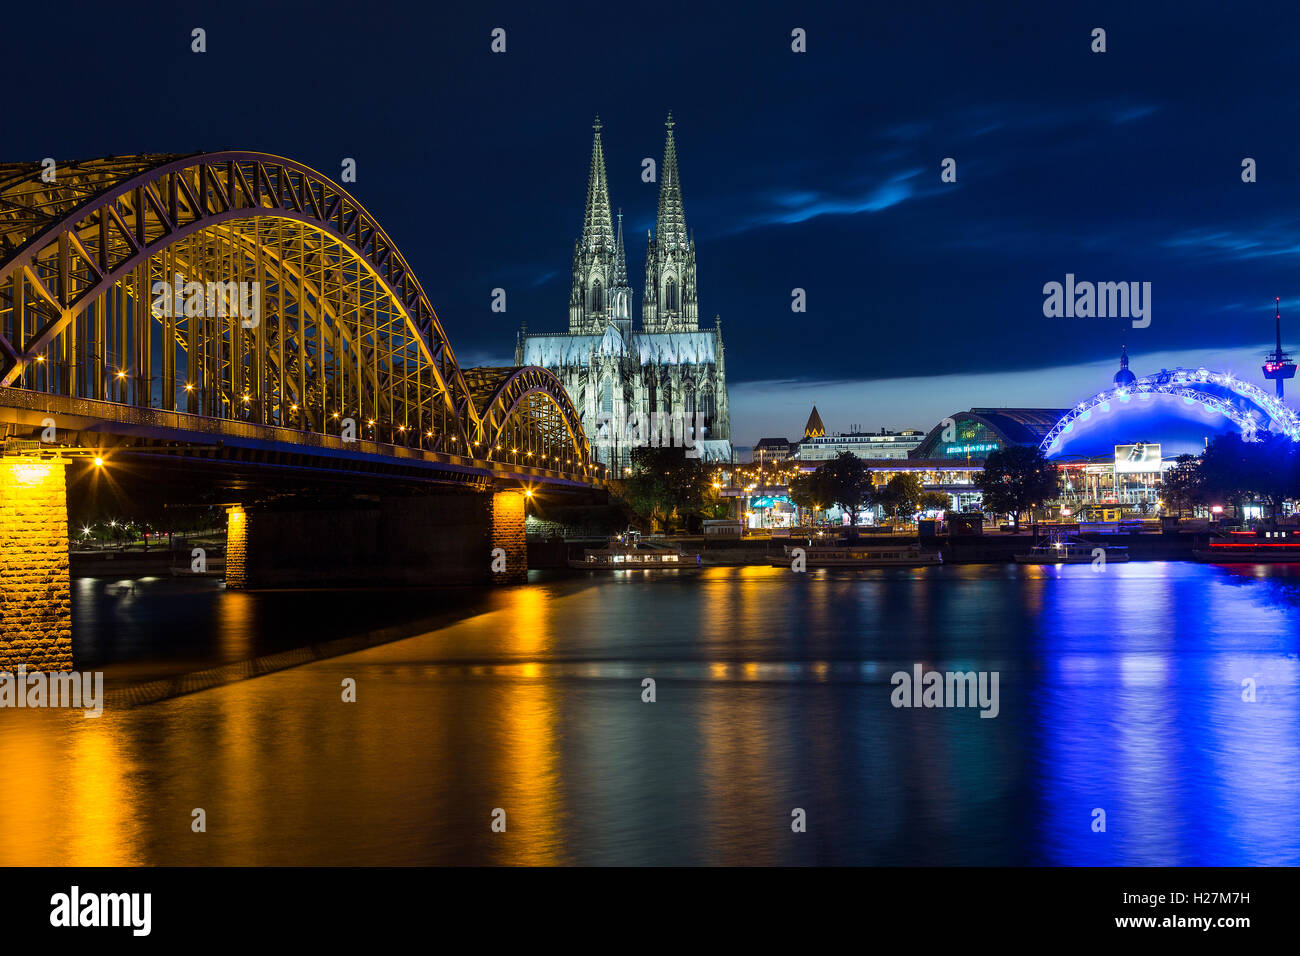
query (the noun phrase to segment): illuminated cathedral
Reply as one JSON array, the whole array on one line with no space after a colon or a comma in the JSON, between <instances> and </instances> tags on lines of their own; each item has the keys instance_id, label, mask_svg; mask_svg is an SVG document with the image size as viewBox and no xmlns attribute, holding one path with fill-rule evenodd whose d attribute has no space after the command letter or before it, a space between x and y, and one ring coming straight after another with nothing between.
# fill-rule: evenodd
<instances>
[{"instance_id":1,"label":"illuminated cathedral","mask_svg":"<svg viewBox=\"0 0 1300 956\"><path fill-rule=\"evenodd\" d=\"M713 329L700 329L695 243L686 226L672 117L669 113L660 181L656 229L648 235L640 328L633 327L633 293L628 277L621 211L612 215L599 117L596 121L581 237L574 245L568 333L532 334L521 329L516 340L515 365L543 366L560 377L581 417L596 457L618 472L629 465L632 447L649 444L686 445L691 456L711 460L731 459L729 410L720 317L715 315Z\"/></svg>"}]
</instances>

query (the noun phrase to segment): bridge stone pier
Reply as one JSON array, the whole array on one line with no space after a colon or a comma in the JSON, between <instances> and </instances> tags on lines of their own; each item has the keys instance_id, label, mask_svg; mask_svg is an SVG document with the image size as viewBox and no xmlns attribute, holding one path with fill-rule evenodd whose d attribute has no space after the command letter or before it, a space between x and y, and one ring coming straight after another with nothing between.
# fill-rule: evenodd
<instances>
[{"instance_id":1,"label":"bridge stone pier","mask_svg":"<svg viewBox=\"0 0 1300 956\"><path fill-rule=\"evenodd\" d=\"M520 490L499 490L492 495L492 546L494 554L499 554L498 549L504 552L504 571L493 570L493 582L504 584L525 582L527 578L527 554L525 534L526 493Z\"/></svg>"},{"instance_id":2,"label":"bridge stone pier","mask_svg":"<svg viewBox=\"0 0 1300 956\"><path fill-rule=\"evenodd\" d=\"M0 671L10 671L23 664L30 670L55 671L73 668L71 633L71 604L68 548L66 463L63 459L8 457L0 459Z\"/></svg>"},{"instance_id":3,"label":"bridge stone pier","mask_svg":"<svg viewBox=\"0 0 1300 956\"><path fill-rule=\"evenodd\" d=\"M524 492L505 490L374 498L325 504L238 505L227 510L226 584L229 588L248 589L284 587L420 587L522 582L527 573L524 533ZM495 548L505 550L505 572L493 569Z\"/></svg>"}]
</instances>

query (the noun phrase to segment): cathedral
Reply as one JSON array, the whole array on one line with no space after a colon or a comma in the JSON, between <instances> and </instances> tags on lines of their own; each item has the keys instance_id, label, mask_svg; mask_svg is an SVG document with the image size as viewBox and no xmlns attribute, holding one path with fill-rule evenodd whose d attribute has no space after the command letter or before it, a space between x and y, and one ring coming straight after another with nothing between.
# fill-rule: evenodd
<instances>
[{"instance_id":1,"label":"cathedral","mask_svg":"<svg viewBox=\"0 0 1300 956\"><path fill-rule=\"evenodd\" d=\"M581 237L575 242L567 333L517 333L515 364L546 367L561 379L580 414L595 457L619 474L629 465L632 449L640 445L686 446L688 456L708 460L731 460L730 424L720 317L715 316L713 329L700 329L694 241L686 226L672 118L669 113L660 181L656 229L648 238L640 328L633 327L633 296L627 271L621 210L612 215L599 117L596 121Z\"/></svg>"}]
</instances>

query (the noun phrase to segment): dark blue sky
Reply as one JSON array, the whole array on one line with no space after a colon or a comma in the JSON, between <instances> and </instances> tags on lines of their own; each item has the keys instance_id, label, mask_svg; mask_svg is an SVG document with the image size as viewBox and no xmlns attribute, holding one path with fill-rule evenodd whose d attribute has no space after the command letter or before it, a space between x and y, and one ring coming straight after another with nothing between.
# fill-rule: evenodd
<instances>
[{"instance_id":1,"label":"dark blue sky","mask_svg":"<svg viewBox=\"0 0 1300 956\"><path fill-rule=\"evenodd\" d=\"M850 4L489 4L467 11L436 4L194 3L68 7L24 3L9 16L32 21L7 44L7 87L24 101L11 109L2 151L6 160L241 147L285 154L337 178L343 157L357 159L359 180L347 188L379 218L417 272L465 365L512 360L514 331L566 328L572 244L580 229L594 113L602 117L613 204L624 208L638 317L646 230L652 223L658 186L641 182L641 159L662 157L664 113L675 112L687 220L697 239L701 319L722 313L738 443L794 430L817 400L832 432L853 424L928 427L949 410L981 404L1069 404L1076 396L1067 368L1109 363L1126 340L1140 375L1157 352L1234 355L1242 373L1271 335L1271 297L1300 313L1296 50L1299 16L1293 4L1228 6L1181 3L899 4L877 10ZM1152 325L1138 331L1119 319L1044 319L1042 286L1070 272L1084 280L1152 282ZM209 53L190 53L191 28L206 28ZM489 52L492 28L507 30L507 54ZM808 312L790 313L791 288L806 289ZM942 158L957 159L957 184L940 182ZM1107 53L1090 53L1092 28L1107 29ZM1258 160L1258 183L1241 182L1242 158ZM508 312L490 312L492 288L507 289ZM790 52L792 28L807 30L807 53ZM999 390L991 372L1032 388Z\"/></svg>"}]
</instances>

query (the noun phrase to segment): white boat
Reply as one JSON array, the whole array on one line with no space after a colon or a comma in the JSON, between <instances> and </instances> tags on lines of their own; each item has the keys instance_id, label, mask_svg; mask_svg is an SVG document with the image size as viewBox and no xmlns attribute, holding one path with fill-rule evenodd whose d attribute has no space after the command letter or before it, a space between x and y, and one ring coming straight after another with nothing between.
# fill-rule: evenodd
<instances>
[{"instance_id":1,"label":"white boat","mask_svg":"<svg viewBox=\"0 0 1300 956\"><path fill-rule=\"evenodd\" d=\"M643 570L650 571L694 571L700 569L701 561L699 552L686 552L678 546L642 542L638 532L630 531L611 539L605 548L585 549L583 559L568 559L570 568L593 571Z\"/></svg>"},{"instance_id":2,"label":"white boat","mask_svg":"<svg viewBox=\"0 0 1300 956\"><path fill-rule=\"evenodd\" d=\"M922 549L918 543L903 545L890 545L864 543L849 545L788 545L784 547L784 557L770 557L769 562L776 567L790 567L799 556L794 552L802 551L806 569L830 568L914 567L918 566L941 565L943 561L940 551Z\"/></svg>"},{"instance_id":3,"label":"white boat","mask_svg":"<svg viewBox=\"0 0 1300 956\"><path fill-rule=\"evenodd\" d=\"M1130 560L1127 547L1096 544L1076 537L1065 531L1050 529L1046 540L1033 545L1028 553L1014 554L1014 560L1019 563L1048 565L1092 563L1099 556L1095 553L1100 549L1106 563L1122 563Z\"/></svg>"}]
</instances>

